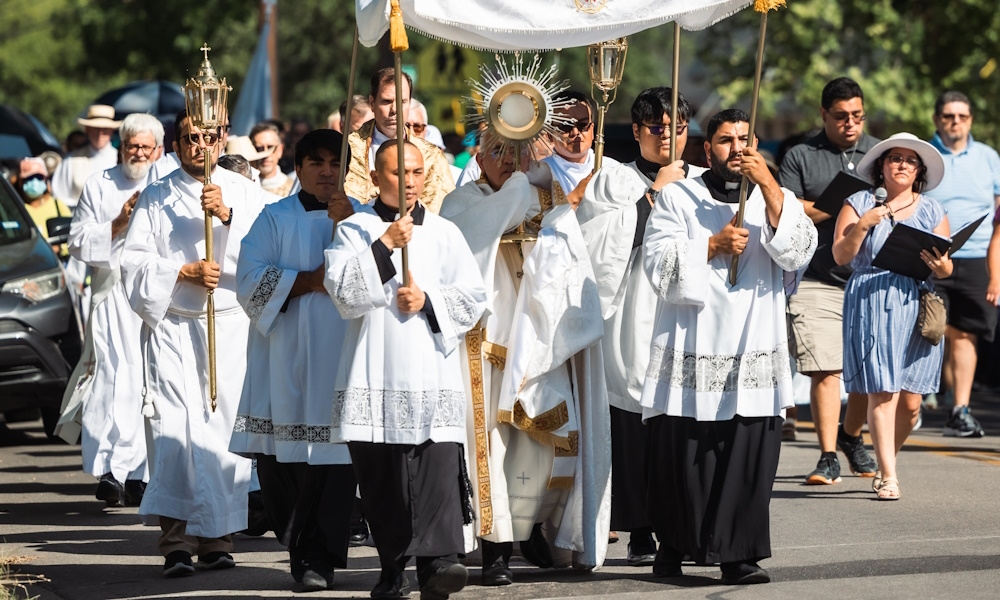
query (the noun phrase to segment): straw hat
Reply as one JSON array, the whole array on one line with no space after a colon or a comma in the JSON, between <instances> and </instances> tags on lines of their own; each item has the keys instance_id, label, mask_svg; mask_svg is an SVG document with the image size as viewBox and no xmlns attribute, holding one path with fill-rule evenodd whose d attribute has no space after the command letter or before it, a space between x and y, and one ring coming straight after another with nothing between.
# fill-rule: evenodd
<instances>
[{"instance_id":1,"label":"straw hat","mask_svg":"<svg viewBox=\"0 0 1000 600\"><path fill-rule=\"evenodd\" d=\"M272 154L275 148L273 147L264 151L257 151L252 142L248 136L229 136L224 152L231 155L240 155L250 162L258 161Z\"/></svg>"},{"instance_id":2,"label":"straw hat","mask_svg":"<svg viewBox=\"0 0 1000 600\"><path fill-rule=\"evenodd\" d=\"M117 129L121 126L121 121L114 121L115 110L112 106L106 105L95 105L88 106L86 118L78 118L78 124L84 127L102 128L111 129Z\"/></svg>"},{"instance_id":3,"label":"straw hat","mask_svg":"<svg viewBox=\"0 0 1000 600\"><path fill-rule=\"evenodd\" d=\"M858 165L858 172L866 176L875 160L885 152L893 148L905 148L913 151L919 156L926 169L925 176L927 183L923 190L925 192L933 189L941 183L945 172L945 163L939 151L931 144L918 138L912 134L904 132L895 134L873 146L865 155Z\"/></svg>"}]
</instances>

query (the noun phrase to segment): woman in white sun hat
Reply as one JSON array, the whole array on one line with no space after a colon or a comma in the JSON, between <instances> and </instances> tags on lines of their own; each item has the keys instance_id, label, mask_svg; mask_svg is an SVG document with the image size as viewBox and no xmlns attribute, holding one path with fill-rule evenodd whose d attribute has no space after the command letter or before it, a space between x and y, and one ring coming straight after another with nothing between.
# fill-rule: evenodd
<instances>
[{"instance_id":1,"label":"woman in white sun hat","mask_svg":"<svg viewBox=\"0 0 1000 600\"><path fill-rule=\"evenodd\" d=\"M859 172L870 176L874 189L850 195L837 220L834 237L833 254L838 264L850 263L854 271L846 286L844 306L844 377L847 391L868 394L868 426L880 468L874 486L880 500L897 500L900 496L895 457L918 418L922 394L937 391L944 348L922 337L916 325L922 289L929 289L930 283L872 266L872 262L897 222L949 238L950 226L945 212L939 202L921 193L935 187L941 182L945 167L941 155L933 146L908 133L899 133L875 145L859 164ZM953 272L951 258L935 251L922 251L920 256L938 279L947 277ZM883 187L887 193L884 202L876 201L875 190Z\"/></svg>"}]
</instances>

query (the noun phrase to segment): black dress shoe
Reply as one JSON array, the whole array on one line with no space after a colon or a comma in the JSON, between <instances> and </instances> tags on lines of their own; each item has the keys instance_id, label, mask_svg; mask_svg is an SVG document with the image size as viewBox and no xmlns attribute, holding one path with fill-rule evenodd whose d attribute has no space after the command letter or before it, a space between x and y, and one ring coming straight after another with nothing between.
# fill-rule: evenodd
<instances>
[{"instance_id":1,"label":"black dress shoe","mask_svg":"<svg viewBox=\"0 0 1000 600\"><path fill-rule=\"evenodd\" d=\"M111 472L102 475L97 486L95 495L98 500L102 500L106 502L106 506L110 507L121 506L121 501L124 495L125 490L123 485L115 479Z\"/></svg>"},{"instance_id":2,"label":"black dress shoe","mask_svg":"<svg viewBox=\"0 0 1000 600\"><path fill-rule=\"evenodd\" d=\"M140 506L147 484L140 480L126 480L124 487L124 491L123 498L125 506Z\"/></svg>"},{"instance_id":3,"label":"black dress shoe","mask_svg":"<svg viewBox=\"0 0 1000 600\"><path fill-rule=\"evenodd\" d=\"M652 570L654 576L659 577L681 577L683 574L681 566L682 558L670 548L661 542L658 550L654 558Z\"/></svg>"},{"instance_id":4,"label":"black dress shoe","mask_svg":"<svg viewBox=\"0 0 1000 600\"><path fill-rule=\"evenodd\" d=\"M486 586L502 586L511 585L513 578L513 574L503 557L499 557L487 568L483 568L481 575L481 585Z\"/></svg>"},{"instance_id":5,"label":"black dress shoe","mask_svg":"<svg viewBox=\"0 0 1000 600\"><path fill-rule=\"evenodd\" d=\"M370 596L374 599L384 599L389 600L409 597L410 586L407 578L405 574L401 572L391 572L383 570L377 583L371 592Z\"/></svg>"},{"instance_id":6,"label":"black dress shoe","mask_svg":"<svg viewBox=\"0 0 1000 600\"><path fill-rule=\"evenodd\" d=\"M523 558L532 564L540 568L552 568L554 564L549 546L542 533L540 524L535 524L528 540L520 541L520 548Z\"/></svg>"},{"instance_id":7,"label":"black dress shoe","mask_svg":"<svg viewBox=\"0 0 1000 600\"><path fill-rule=\"evenodd\" d=\"M350 526L349 543L349 547L357 547L365 544L369 537L369 531L366 520L362 517L357 518L352 518Z\"/></svg>"},{"instance_id":8,"label":"black dress shoe","mask_svg":"<svg viewBox=\"0 0 1000 600\"><path fill-rule=\"evenodd\" d=\"M656 545L650 532L632 532L628 546L627 557L627 564L630 566L649 566L654 564L656 556Z\"/></svg>"},{"instance_id":9,"label":"black dress shoe","mask_svg":"<svg viewBox=\"0 0 1000 600\"><path fill-rule=\"evenodd\" d=\"M242 534L255 537L262 536L272 529L269 519L265 509L262 493L258 490L248 493L248 526L246 530L241 531Z\"/></svg>"},{"instance_id":10,"label":"black dress shoe","mask_svg":"<svg viewBox=\"0 0 1000 600\"><path fill-rule=\"evenodd\" d=\"M722 576L722 583L726 585L744 585L770 583L770 577L768 572L753 561L739 561L741 562L725 563L721 564Z\"/></svg>"},{"instance_id":11,"label":"black dress shoe","mask_svg":"<svg viewBox=\"0 0 1000 600\"><path fill-rule=\"evenodd\" d=\"M451 563L446 566L439 567L426 580L420 588L420 600L447 600L450 594L457 592L463 589L467 583L468 573L466 568L461 563Z\"/></svg>"},{"instance_id":12,"label":"black dress shoe","mask_svg":"<svg viewBox=\"0 0 1000 600\"><path fill-rule=\"evenodd\" d=\"M334 568L317 561L303 563L304 570L301 579L301 592L308 592L332 589L334 581Z\"/></svg>"}]
</instances>

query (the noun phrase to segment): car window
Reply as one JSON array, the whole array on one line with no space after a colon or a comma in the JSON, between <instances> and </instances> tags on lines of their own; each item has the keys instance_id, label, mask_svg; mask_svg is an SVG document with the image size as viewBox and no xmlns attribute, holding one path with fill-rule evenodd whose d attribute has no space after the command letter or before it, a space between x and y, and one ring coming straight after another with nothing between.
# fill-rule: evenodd
<instances>
[{"instance_id":1,"label":"car window","mask_svg":"<svg viewBox=\"0 0 1000 600\"><path fill-rule=\"evenodd\" d=\"M22 203L21 199L12 192L9 186L0 182L0 245L11 244L26 240L31 238L33 226L26 218L25 214L18 205Z\"/></svg>"}]
</instances>

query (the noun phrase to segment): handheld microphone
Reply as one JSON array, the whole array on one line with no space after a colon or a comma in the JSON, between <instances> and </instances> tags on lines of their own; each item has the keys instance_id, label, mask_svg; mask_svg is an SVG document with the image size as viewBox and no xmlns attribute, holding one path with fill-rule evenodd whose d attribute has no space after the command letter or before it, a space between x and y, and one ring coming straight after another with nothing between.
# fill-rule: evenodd
<instances>
[{"instance_id":1,"label":"handheld microphone","mask_svg":"<svg viewBox=\"0 0 1000 600\"><path fill-rule=\"evenodd\" d=\"M887 201L887 192L884 187L880 187L875 190L874 194L875 198L875 206L884 206Z\"/></svg>"}]
</instances>

